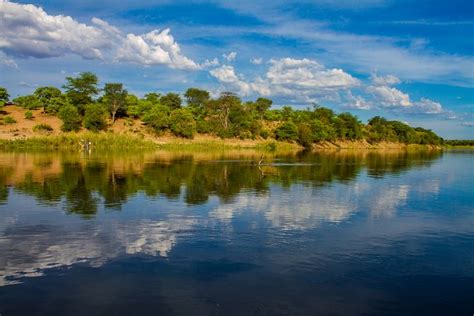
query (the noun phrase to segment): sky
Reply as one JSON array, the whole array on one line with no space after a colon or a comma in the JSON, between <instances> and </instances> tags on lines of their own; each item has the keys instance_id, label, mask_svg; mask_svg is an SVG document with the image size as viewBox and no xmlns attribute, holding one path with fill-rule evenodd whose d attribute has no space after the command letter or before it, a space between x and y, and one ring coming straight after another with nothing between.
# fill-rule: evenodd
<instances>
[{"instance_id":1,"label":"sky","mask_svg":"<svg viewBox=\"0 0 474 316\"><path fill-rule=\"evenodd\" d=\"M84 71L92 71L98 75L101 85L107 82L122 82L129 92L142 96L149 92L183 92L190 87L206 89L215 97L225 90L235 92L245 100L267 97L273 100L275 108L288 105L298 108L312 107L315 103L342 112L352 112L364 122L377 115L432 129L444 138L474 138L474 2L470 0L389 0L239 1L176 1L156 0L146 1L86 0L0 1L0 85L8 89L12 97L31 93L39 86L63 86L66 76L74 76Z\"/></svg>"}]
</instances>

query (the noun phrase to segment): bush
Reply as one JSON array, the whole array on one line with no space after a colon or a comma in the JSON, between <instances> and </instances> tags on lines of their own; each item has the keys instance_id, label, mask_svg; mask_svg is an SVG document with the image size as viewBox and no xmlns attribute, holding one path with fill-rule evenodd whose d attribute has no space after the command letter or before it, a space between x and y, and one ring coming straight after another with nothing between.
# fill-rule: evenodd
<instances>
[{"instance_id":1,"label":"bush","mask_svg":"<svg viewBox=\"0 0 474 316\"><path fill-rule=\"evenodd\" d=\"M24 115L25 119L31 120L32 118L33 120L33 113L30 111L26 111Z\"/></svg>"},{"instance_id":2,"label":"bush","mask_svg":"<svg viewBox=\"0 0 474 316\"><path fill-rule=\"evenodd\" d=\"M79 114L78 110L75 106L69 105L62 107L59 111L58 115L59 117L63 122L63 124L61 128L62 131L78 131L81 127L82 118Z\"/></svg>"},{"instance_id":3,"label":"bush","mask_svg":"<svg viewBox=\"0 0 474 316\"><path fill-rule=\"evenodd\" d=\"M298 141L299 143L306 148L307 148L311 147L314 141L313 132L312 134L311 126L307 123L301 123L298 127L298 134L299 132Z\"/></svg>"},{"instance_id":4,"label":"bush","mask_svg":"<svg viewBox=\"0 0 474 316\"><path fill-rule=\"evenodd\" d=\"M36 132L52 132L53 130L53 129L50 125L42 123L40 124L38 124L33 127L33 131Z\"/></svg>"},{"instance_id":5,"label":"bush","mask_svg":"<svg viewBox=\"0 0 474 316\"><path fill-rule=\"evenodd\" d=\"M14 118L10 116L6 116L4 119L4 123L7 124L13 124L18 122L14 119Z\"/></svg>"},{"instance_id":6,"label":"bush","mask_svg":"<svg viewBox=\"0 0 474 316\"><path fill-rule=\"evenodd\" d=\"M269 131L265 129L263 129L260 131L260 135L263 139L267 139L270 135Z\"/></svg>"},{"instance_id":7,"label":"bush","mask_svg":"<svg viewBox=\"0 0 474 316\"><path fill-rule=\"evenodd\" d=\"M169 124L168 110L166 107L158 105L145 112L142 118L142 121L148 126L149 126L154 129L154 131L158 133L161 132L167 128Z\"/></svg>"},{"instance_id":8,"label":"bush","mask_svg":"<svg viewBox=\"0 0 474 316\"><path fill-rule=\"evenodd\" d=\"M107 118L107 113L104 107L98 104L90 104L86 106L84 118L84 126L85 128L95 132L100 131L106 129L107 125L106 116Z\"/></svg>"},{"instance_id":9,"label":"bush","mask_svg":"<svg viewBox=\"0 0 474 316\"><path fill-rule=\"evenodd\" d=\"M171 112L170 117L170 128L173 133L177 136L188 138L193 138L196 132L196 123L191 112L183 107L182 109L178 109Z\"/></svg>"},{"instance_id":10,"label":"bush","mask_svg":"<svg viewBox=\"0 0 474 316\"><path fill-rule=\"evenodd\" d=\"M297 140L299 136L298 127L291 121L287 121L282 124L278 127L277 127L275 131L275 135L276 139L281 140Z\"/></svg>"}]
</instances>

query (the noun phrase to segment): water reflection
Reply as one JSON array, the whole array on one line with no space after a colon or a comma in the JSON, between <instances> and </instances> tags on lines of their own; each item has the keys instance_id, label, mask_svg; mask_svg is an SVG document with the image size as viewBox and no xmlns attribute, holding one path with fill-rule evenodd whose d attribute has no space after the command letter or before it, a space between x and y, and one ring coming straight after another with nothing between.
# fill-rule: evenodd
<instances>
[{"instance_id":1,"label":"water reflection","mask_svg":"<svg viewBox=\"0 0 474 316\"><path fill-rule=\"evenodd\" d=\"M458 275L468 280L474 277L472 266L461 266L455 262L474 260L467 250L474 237L474 210L470 192L472 168L471 155L455 156L433 152L337 152L321 154L267 155L260 169L252 162L259 159L259 153L207 154L176 154L164 152L133 155L105 155L0 153L0 286L12 297L29 298L14 291L28 285L28 280L54 279L55 274L74 275L74 268L82 264L115 276L133 272L146 280L155 276L149 269L168 276L169 288L160 289L161 296L171 298L170 308L176 312L184 306L175 303L180 296L170 289L190 284L194 287L202 286L201 291L217 290L203 301L197 293L183 292L181 299L190 299L208 314L216 299L229 288L258 298L257 289L266 289L269 296L251 304L248 297L239 306L251 306L272 313L277 297L280 302L313 297L311 293L320 293L320 307L307 303L298 306L300 313L323 312L332 304L341 305L340 297L358 281L367 302L386 299L386 289L380 286L390 278L428 273L439 276ZM447 261L438 252L432 253L433 243L442 241L437 247L444 253L453 247L460 250ZM293 297L287 292L280 293L275 283L283 283L297 293L309 290L304 295ZM142 290L156 291L159 279L140 286ZM252 292L244 287L245 282L253 283L256 290ZM123 263L117 271L109 266L114 262ZM362 304L347 299L348 307ZM297 305L287 302L289 314ZM247 312L229 305L229 311ZM145 295L140 302L145 306L149 303ZM371 287L370 282L377 283L377 290ZM138 261L141 268L132 268Z\"/></svg>"}]
</instances>

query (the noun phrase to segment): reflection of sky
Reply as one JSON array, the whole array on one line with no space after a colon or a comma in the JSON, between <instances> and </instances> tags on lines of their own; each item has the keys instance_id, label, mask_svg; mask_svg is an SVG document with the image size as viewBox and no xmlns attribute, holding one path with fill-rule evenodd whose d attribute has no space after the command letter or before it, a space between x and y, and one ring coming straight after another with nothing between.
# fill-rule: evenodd
<instances>
[{"instance_id":1,"label":"reflection of sky","mask_svg":"<svg viewBox=\"0 0 474 316\"><path fill-rule=\"evenodd\" d=\"M468 187L473 184L463 168L471 160L465 160L454 166L438 163L425 170L413 170L403 175L374 179L362 174L354 181L347 183L333 183L324 187L313 187L303 184L295 184L288 188L272 185L266 194L257 194L251 191L241 192L231 202L223 203L213 196L205 205L190 206L185 203L183 193L178 200L150 199L140 193L123 205L121 212L100 210L95 218L89 220L63 213L61 204L55 207L38 206L34 199L11 191L7 204L0 206L0 286L16 283L19 278L42 276L49 268L66 267L82 262L98 267L115 258L128 255L142 255L166 257L172 261L174 249L189 242L197 243L233 241L240 246L246 243L264 244L265 263L303 270L309 266L313 268L334 256L355 256L362 253L382 253L402 240L459 235L474 237L474 222L473 203ZM423 245L414 242L406 250L414 255L423 251ZM240 241L243 222L250 237ZM454 194L461 199L452 200Z\"/></svg>"}]
</instances>

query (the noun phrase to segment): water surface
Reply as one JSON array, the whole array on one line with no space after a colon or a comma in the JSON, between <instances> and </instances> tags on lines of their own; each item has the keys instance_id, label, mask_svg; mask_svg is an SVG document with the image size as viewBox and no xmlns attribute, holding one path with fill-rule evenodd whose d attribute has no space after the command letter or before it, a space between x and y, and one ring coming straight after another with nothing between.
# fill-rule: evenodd
<instances>
[{"instance_id":1,"label":"water surface","mask_svg":"<svg viewBox=\"0 0 474 316\"><path fill-rule=\"evenodd\" d=\"M321 154L267 155L261 167L254 164L260 155L247 152L184 154L159 152L146 154L0 153L0 312L1 316L14 315L345 315L471 315L474 311L474 169L472 152L338 152Z\"/></svg>"}]
</instances>

